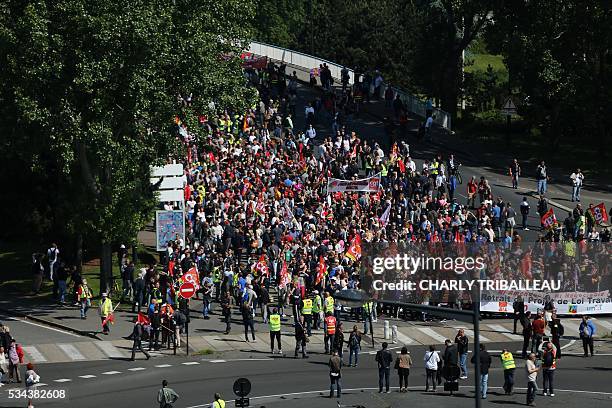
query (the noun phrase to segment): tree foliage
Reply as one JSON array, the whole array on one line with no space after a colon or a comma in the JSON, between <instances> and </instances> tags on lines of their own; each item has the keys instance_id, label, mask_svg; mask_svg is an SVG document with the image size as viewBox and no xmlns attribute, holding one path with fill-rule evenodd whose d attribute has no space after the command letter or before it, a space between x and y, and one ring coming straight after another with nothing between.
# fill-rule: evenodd
<instances>
[{"instance_id":1,"label":"tree foliage","mask_svg":"<svg viewBox=\"0 0 612 408\"><path fill-rule=\"evenodd\" d=\"M40 196L30 197L29 209L52 221L48 227L54 229L54 234L77 231L106 243L134 241L137 233L150 218L155 199L149 184L150 166L160 163L179 148L173 119L177 116L193 125L197 114L208 113L210 101L219 106L241 107L249 103L249 90L245 88L238 56L250 37L253 5L248 1L238 0L121 0L11 0L0 4L0 79L3 85L0 94L0 129L2 166L7 170L2 176L18 195L22 186L14 183L28 182L35 187ZM185 107L180 98L193 92L193 104Z\"/></svg>"}]
</instances>

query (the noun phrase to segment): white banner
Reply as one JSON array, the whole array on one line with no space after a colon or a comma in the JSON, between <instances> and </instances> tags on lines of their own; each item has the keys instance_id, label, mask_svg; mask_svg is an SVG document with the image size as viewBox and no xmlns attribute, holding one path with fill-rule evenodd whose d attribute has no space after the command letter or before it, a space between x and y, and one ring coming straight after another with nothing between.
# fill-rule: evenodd
<instances>
[{"instance_id":1,"label":"white banner","mask_svg":"<svg viewBox=\"0 0 612 408\"><path fill-rule=\"evenodd\" d=\"M513 303L519 295L522 296L525 306L525 310L533 313L543 309L547 295L555 306L558 315L607 314L612 313L612 299L610 296L610 290L598 292L553 292L549 293L526 291L481 291L481 299L480 310L484 312L514 313Z\"/></svg>"},{"instance_id":2,"label":"white banner","mask_svg":"<svg viewBox=\"0 0 612 408\"><path fill-rule=\"evenodd\" d=\"M376 175L368 178L355 180L348 180L329 178L327 188L327 193L344 192L378 192L380 189L380 183L381 179L380 173Z\"/></svg>"}]
</instances>

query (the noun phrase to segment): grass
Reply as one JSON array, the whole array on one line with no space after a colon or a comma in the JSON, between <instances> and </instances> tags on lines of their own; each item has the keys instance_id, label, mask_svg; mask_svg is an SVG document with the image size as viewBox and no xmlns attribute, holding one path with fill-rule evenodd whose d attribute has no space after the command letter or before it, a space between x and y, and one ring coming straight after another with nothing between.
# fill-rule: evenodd
<instances>
[{"instance_id":1,"label":"grass","mask_svg":"<svg viewBox=\"0 0 612 408\"><path fill-rule=\"evenodd\" d=\"M214 351L210 349L206 348L207 349L201 349L192 354L198 356L206 355L210 355L214 354Z\"/></svg>"},{"instance_id":2,"label":"grass","mask_svg":"<svg viewBox=\"0 0 612 408\"><path fill-rule=\"evenodd\" d=\"M507 69L503 61L503 57L501 55L483 54L466 54L466 61L465 72L472 72L479 71L486 72L489 64L491 65L494 71L507 73Z\"/></svg>"}]
</instances>

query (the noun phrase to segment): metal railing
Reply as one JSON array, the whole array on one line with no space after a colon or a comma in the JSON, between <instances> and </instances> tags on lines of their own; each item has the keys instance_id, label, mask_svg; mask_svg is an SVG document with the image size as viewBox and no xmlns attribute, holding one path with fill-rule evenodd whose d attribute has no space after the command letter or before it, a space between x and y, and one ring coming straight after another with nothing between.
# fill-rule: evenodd
<instances>
[{"instance_id":1,"label":"metal railing","mask_svg":"<svg viewBox=\"0 0 612 408\"><path fill-rule=\"evenodd\" d=\"M268 44L257 42L251 42L249 49L251 53L267 57L271 59L299 67L309 72L311 68L316 68L325 63L329 68L333 77L337 79L341 78L342 65L320 58L296 51ZM392 87L394 93L394 97L399 94L408 111L423 118L426 116L426 102L418 97L400 88ZM451 130L451 115L443 110L433 107L434 123L449 131ZM354 85L355 75L355 71L349 68L349 83ZM386 91L388 85L382 84L380 91L382 96Z\"/></svg>"}]
</instances>

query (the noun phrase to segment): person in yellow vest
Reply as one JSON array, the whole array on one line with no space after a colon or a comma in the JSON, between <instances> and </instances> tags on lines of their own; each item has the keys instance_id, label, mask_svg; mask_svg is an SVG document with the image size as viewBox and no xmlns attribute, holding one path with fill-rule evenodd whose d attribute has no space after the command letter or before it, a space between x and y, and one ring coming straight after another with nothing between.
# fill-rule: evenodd
<instances>
[{"instance_id":1,"label":"person in yellow vest","mask_svg":"<svg viewBox=\"0 0 612 408\"><path fill-rule=\"evenodd\" d=\"M363 304L363 311L364 329L363 334L368 334L368 327L369 325L370 331L373 331L372 324L372 315L373 303L372 301L368 301Z\"/></svg>"},{"instance_id":2,"label":"person in yellow vest","mask_svg":"<svg viewBox=\"0 0 612 408\"><path fill-rule=\"evenodd\" d=\"M91 305L92 292L87 283L87 279L83 279L81 284L78 289L77 294L78 299L80 306L80 313L81 319L86 319L87 311Z\"/></svg>"},{"instance_id":3,"label":"person in yellow vest","mask_svg":"<svg viewBox=\"0 0 612 408\"><path fill-rule=\"evenodd\" d=\"M312 308L313 315L313 329L317 330L319 329L324 317L323 312L322 300L319 294L318 290L313 290L313 310Z\"/></svg>"},{"instance_id":4,"label":"person in yellow vest","mask_svg":"<svg viewBox=\"0 0 612 408\"><path fill-rule=\"evenodd\" d=\"M278 353L282 355L281 334L281 317L279 313L277 308L273 308L272 312L269 317L270 342L271 346L271 353L274 354L275 352L274 350L275 338L278 344Z\"/></svg>"},{"instance_id":5,"label":"person in yellow vest","mask_svg":"<svg viewBox=\"0 0 612 408\"><path fill-rule=\"evenodd\" d=\"M313 299L309 298L301 300L301 314L304 318L304 320L306 327L306 331L309 338L312 334L311 331L312 322L313 304Z\"/></svg>"},{"instance_id":6,"label":"person in yellow vest","mask_svg":"<svg viewBox=\"0 0 612 408\"><path fill-rule=\"evenodd\" d=\"M100 303L100 315L103 328L103 334L108 335L110 331L109 322L110 324L110 316L113 312L113 308L112 301L108 298L107 293L102 293L102 299Z\"/></svg>"},{"instance_id":7,"label":"person in yellow vest","mask_svg":"<svg viewBox=\"0 0 612 408\"><path fill-rule=\"evenodd\" d=\"M329 292L325 292L324 297L324 310L325 314L329 313L333 314L334 312L334 299Z\"/></svg>"},{"instance_id":8,"label":"person in yellow vest","mask_svg":"<svg viewBox=\"0 0 612 408\"><path fill-rule=\"evenodd\" d=\"M514 381L514 372L516 367L513 355L508 349L504 349L500 357L503 370L504 374L504 383L503 388L506 395L512 395L513 391Z\"/></svg>"},{"instance_id":9,"label":"person in yellow vest","mask_svg":"<svg viewBox=\"0 0 612 408\"><path fill-rule=\"evenodd\" d=\"M211 408L225 408L226 404L224 400L222 399L220 394L219 393L215 393L214 397L214 401L211 405Z\"/></svg>"}]
</instances>

